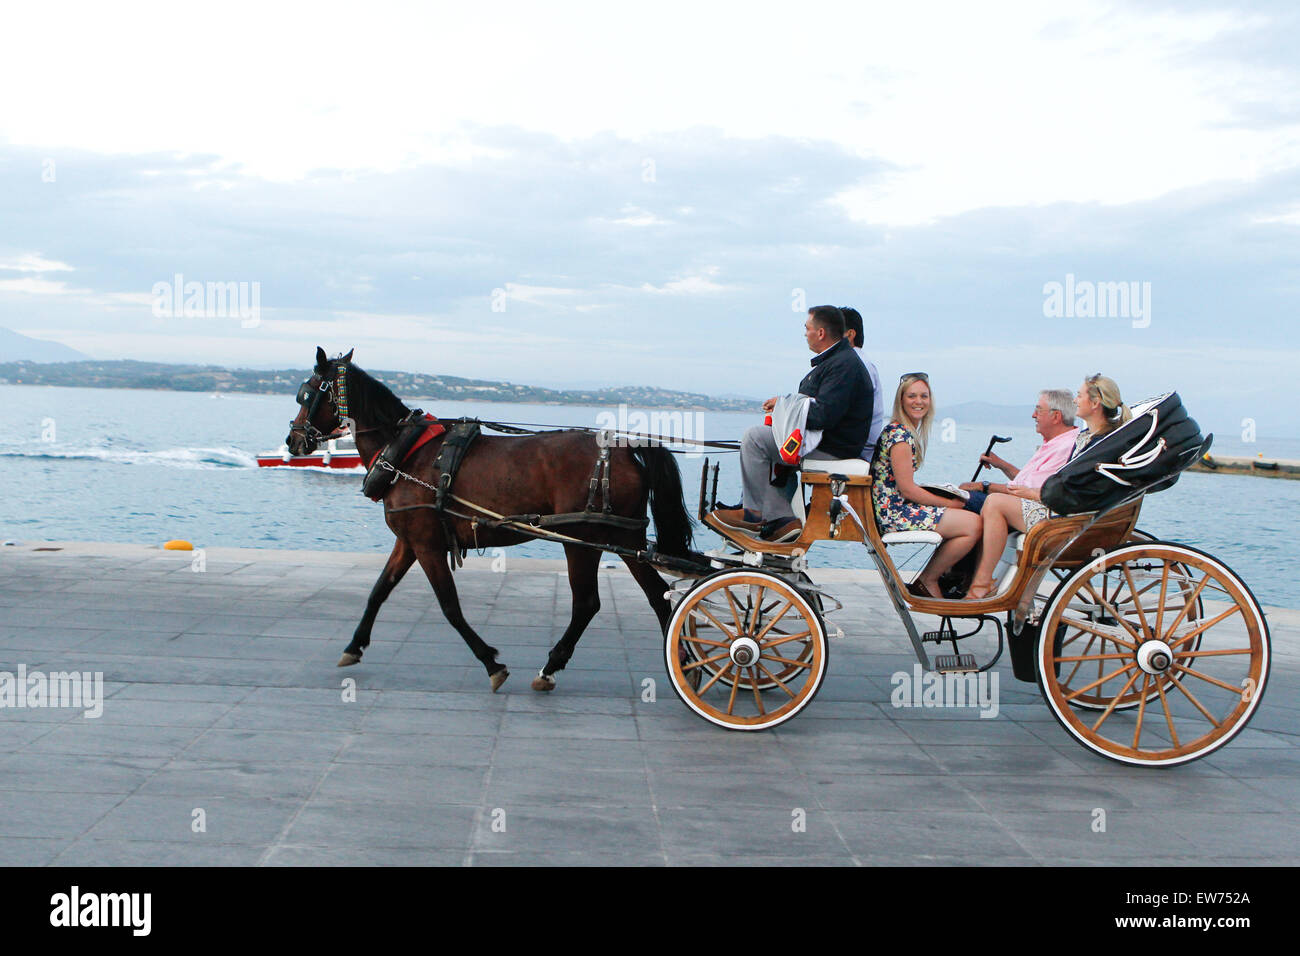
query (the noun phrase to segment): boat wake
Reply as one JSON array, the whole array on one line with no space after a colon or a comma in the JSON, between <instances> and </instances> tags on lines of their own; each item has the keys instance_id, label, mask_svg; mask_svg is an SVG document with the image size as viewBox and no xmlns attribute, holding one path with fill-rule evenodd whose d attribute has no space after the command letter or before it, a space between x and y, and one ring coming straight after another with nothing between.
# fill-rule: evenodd
<instances>
[{"instance_id":1,"label":"boat wake","mask_svg":"<svg viewBox=\"0 0 1300 956\"><path fill-rule=\"evenodd\" d=\"M194 470L239 469L258 467L255 456L234 447L176 448L153 451L139 451L98 448L68 448L8 449L0 450L0 457L54 460L84 460L126 465L152 465Z\"/></svg>"}]
</instances>

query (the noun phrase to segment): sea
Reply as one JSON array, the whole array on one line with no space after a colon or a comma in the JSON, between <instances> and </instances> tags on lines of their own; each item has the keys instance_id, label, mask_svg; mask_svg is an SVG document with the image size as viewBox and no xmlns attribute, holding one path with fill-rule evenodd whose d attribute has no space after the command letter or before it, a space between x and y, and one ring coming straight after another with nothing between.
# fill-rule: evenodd
<instances>
[{"instance_id":1,"label":"sea","mask_svg":"<svg viewBox=\"0 0 1300 956\"><path fill-rule=\"evenodd\" d=\"M394 543L379 506L360 495L362 470L258 468L256 454L278 450L298 409L292 396L0 385L6 425L0 432L0 541L104 541L159 545L177 537L205 547L359 551L385 555ZM1186 472L1172 489L1147 497L1139 526L1157 537L1194 546L1218 557L1244 579L1263 604L1300 608L1300 481ZM485 420L563 427L599 427L618 422L668 435L737 440L746 428L763 420L757 405L753 413L409 400L442 418L470 416ZM1023 426L996 426L959 422L936 428L920 479L929 483L969 481L993 432L1014 439L996 450L1008 460L1021 465L1039 444L1027 407ZM729 505L741 500L738 454L696 450L678 455L688 512L696 513L703 463L720 463L718 498ZM874 575L861 543L818 542L808 557L815 580L817 568L857 568ZM1300 459L1300 440L1259 440L1245 445L1236 434L1215 441L1215 453ZM559 544L529 541L510 550L518 556L562 558ZM721 539L702 526L697 529L697 547L717 547ZM925 559L920 552L904 563L915 568Z\"/></svg>"}]
</instances>

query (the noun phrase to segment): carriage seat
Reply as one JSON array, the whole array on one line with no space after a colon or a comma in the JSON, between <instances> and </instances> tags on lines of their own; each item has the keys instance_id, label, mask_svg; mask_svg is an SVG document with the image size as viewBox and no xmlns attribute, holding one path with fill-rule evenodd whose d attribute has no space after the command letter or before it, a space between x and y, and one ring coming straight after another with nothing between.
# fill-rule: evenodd
<instances>
[{"instance_id":1,"label":"carriage seat","mask_svg":"<svg viewBox=\"0 0 1300 956\"><path fill-rule=\"evenodd\" d=\"M810 472L830 474L841 474L847 477L869 477L871 462L859 458L842 460L816 459L804 458L800 464L801 469L806 472Z\"/></svg>"},{"instance_id":2,"label":"carriage seat","mask_svg":"<svg viewBox=\"0 0 1300 956\"><path fill-rule=\"evenodd\" d=\"M894 544L927 544L938 545L942 543L943 537L936 531L910 530L909 531L893 532L880 535L882 542L887 545Z\"/></svg>"}]
</instances>

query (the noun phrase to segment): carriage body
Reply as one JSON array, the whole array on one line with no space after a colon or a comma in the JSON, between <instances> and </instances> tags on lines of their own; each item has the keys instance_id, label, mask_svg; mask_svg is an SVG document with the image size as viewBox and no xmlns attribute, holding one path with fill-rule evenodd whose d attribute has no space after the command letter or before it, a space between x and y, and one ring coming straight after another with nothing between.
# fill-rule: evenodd
<instances>
[{"instance_id":1,"label":"carriage body","mask_svg":"<svg viewBox=\"0 0 1300 956\"><path fill-rule=\"evenodd\" d=\"M817 541L857 541L867 548L922 667L961 677L992 668L1009 642L1015 676L1036 683L1055 720L1081 745L1109 759L1138 766L1171 766L1197 759L1223 746L1244 727L1257 708L1266 684L1270 655L1267 620L1247 585L1219 560L1194 548L1153 538L1136 527L1145 494L1170 486L1211 442L1198 436L1195 448L1182 452L1175 467L1133 483L1100 510L1043 520L1008 544L1010 568L987 598L967 601L920 597L910 593L889 550L896 545L939 544L936 532L879 533L872 508L871 479L862 461L806 461L796 505L808 494L802 536L786 545L762 541L721 523L706 506L702 480L700 518L732 547L711 554L715 573L679 586L666 637L665 661L673 686L690 709L721 728L753 731L778 726L808 707L827 674L827 596L806 577L808 552ZM964 642L978 634L986 646L995 638L997 648L979 655L963 652ZM937 629L920 629L916 616L938 617ZM946 644L953 650L930 659L928 646Z\"/></svg>"}]
</instances>

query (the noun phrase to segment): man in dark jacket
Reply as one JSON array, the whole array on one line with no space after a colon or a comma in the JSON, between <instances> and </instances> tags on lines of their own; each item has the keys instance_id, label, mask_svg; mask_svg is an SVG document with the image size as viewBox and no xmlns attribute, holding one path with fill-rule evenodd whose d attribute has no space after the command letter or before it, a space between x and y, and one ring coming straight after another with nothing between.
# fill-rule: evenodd
<instances>
[{"instance_id":1,"label":"man in dark jacket","mask_svg":"<svg viewBox=\"0 0 1300 956\"><path fill-rule=\"evenodd\" d=\"M816 355L811 361L812 369L799 384L798 392L813 399L808 411L805 430L823 432L818 448L807 457L818 459L858 459L870 431L874 395L870 376L845 337L845 320L839 309L830 305L810 308L805 326L806 342ZM783 481L778 488L772 484L772 467L782 463L771 426L761 425L746 430L741 449L743 500L741 509L720 509L714 514L726 525L752 532L763 529L766 537L777 541L797 539L801 526L794 516ZM770 412L778 400L775 396L764 403L763 411Z\"/></svg>"}]
</instances>

